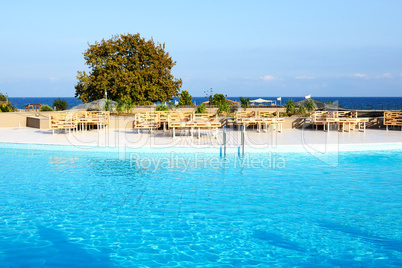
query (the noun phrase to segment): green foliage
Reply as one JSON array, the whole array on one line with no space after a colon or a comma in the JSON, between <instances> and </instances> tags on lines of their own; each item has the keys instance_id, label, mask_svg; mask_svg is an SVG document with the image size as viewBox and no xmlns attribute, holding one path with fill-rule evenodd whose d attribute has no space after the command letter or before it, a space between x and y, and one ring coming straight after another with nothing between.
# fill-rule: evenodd
<instances>
[{"instance_id":1,"label":"green foliage","mask_svg":"<svg viewBox=\"0 0 402 268\"><path fill-rule=\"evenodd\" d=\"M230 113L230 108L231 104L227 101L225 96L223 94L219 94L217 93L212 96L212 88L210 92L211 94L209 97L209 105L218 105L219 107L217 113L222 113L222 112L227 114Z\"/></svg>"},{"instance_id":2,"label":"green foliage","mask_svg":"<svg viewBox=\"0 0 402 268\"><path fill-rule=\"evenodd\" d=\"M68 104L66 100L60 98L56 98L58 99L55 99L53 103L53 107L56 107L56 111L58 111L67 110L68 106Z\"/></svg>"},{"instance_id":3,"label":"green foliage","mask_svg":"<svg viewBox=\"0 0 402 268\"><path fill-rule=\"evenodd\" d=\"M242 109L243 107L245 111L249 106L249 102L250 98L248 98L240 97L241 105Z\"/></svg>"},{"instance_id":4,"label":"green foliage","mask_svg":"<svg viewBox=\"0 0 402 268\"><path fill-rule=\"evenodd\" d=\"M171 110L172 110L179 107L178 103L176 106L173 101L169 101L167 104L168 108Z\"/></svg>"},{"instance_id":5,"label":"green foliage","mask_svg":"<svg viewBox=\"0 0 402 268\"><path fill-rule=\"evenodd\" d=\"M8 103L4 103L0 104L0 112L13 112L15 108L10 102L6 102Z\"/></svg>"},{"instance_id":6,"label":"green foliage","mask_svg":"<svg viewBox=\"0 0 402 268\"><path fill-rule=\"evenodd\" d=\"M306 113L306 109L305 106L301 105L300 105L298 109L298 113L301 114L305 114Z\"/></svg>"},{"instance_id":7,"label":"green foliage","mask_svg":"<svg viewBox=\"0 0 402 268\"><path fill-rule=\"evenodd\" d=\"M107 101L106 99L105 106L105 111L111 111L111 101L109 98Z\"/></svg>"},{"instance_id":8,"label":"green foliage","mask_svg":"<svg viewBox=\"0 0 402 268\"><path fill-rule=\"evenodd\" d=\"M156 107L156 111L168 111L169 109L170 108L166 105L162 105L164 104L160 105L157 105Z\"/></svg>"},{"instance_id":9,"label":"green foliage","mask_svg":"<svg viewBox=\"0 0 402 268\"><path fill-rule=\"evenodd\" d=\"M78 81L75 87L76 91L75 96L85 102L91 101L103 98L105 90L107 88L109 98L113 100L131 100L135 104L150 104L154 102L164 102L178 96L183 80L174 78L171 72L172 67L176 64L165 50L165 44L155 44L152 39L147 41L138 34L127 34L125 35L117 35L108 40L104 40L97 42L89 47L84 53L84 58L89 69L88 75L85 71L78 71L77 77Z\"/></svg>"},{"instance_id":10,"label":"green foliage","mask_svg":"<svg viewBox=\"0 0 402 268\"><path fill-rule=\"evenodd\" d=\"M124 113L125 109L125 104L126 104L124 100L117 100L116 103L117 101L117 105L116 109L118 113Z\"/></svg>"},{"instance_id":11,"label":"green foliage","mask_svg":"<svg viewBox=\"0 0 402 268\"><path fill-rule=\"evenodd\" d=\"M226 102L226 99L224 95L222 94L220 94L216 93L212 98L210 95L210 100L209 104L212 105L220 105L225 102Z\"/></svg>"},{"instance_id":12,"label":"green foliage","mask_svg":"<svg viewBox=\"0 0 402 268\"><path fill-rule=\"evenodd\" d=\"M179 100L179 105L193 105L192 98L192 97L187 90L183 90L180 95Z\"/></svg>"},{"instance_id":13,"label":"green foliage","mask_svg":"<svg viewBox=\"0 0 402 268\"><path fill-rule=\"evenodd\" d=\"M312 111L315 110L315 105L312 99L309 99L308 104L307 102L306 107L308 111Z\"/></svg>"},{"instance_id":14,"label":"green foliage","mask_svg":"<svg viewBox=\"0 0 402 268\"><path fill-rule=\"evenodd\" d=\"M8 103L8 97L5 95L1 93L0 94L0 101L5 103L0 104L0 112L13 112L15 108L9 101Z\"/></svg>"},{"instance_id":15,"label":"green foliage","mask_svg":"<svg viewBox=\"0 0 402 268\"><path fill-rule=\"evenodd\" d=\"M39 111L54 111L53 108L52 108L48 105L42 105Z\"/></svg>"},{"instance_id":16,"label":"green foliage","mask_svg":"<svg viewBox=\"0 0 402 268\"><path fill-rule=\"evenodd\" d=\"M126 101L125 99L125 109L126 113L132 113L132 111L135 106L132 100L131 99L127 99Z\"/></svg>"},{"instance_id":17,"label":"green foliage","mask_svg":"<svg viewBox=\"0 0 402 268\"><path fill-rule=\"evenodd\" d=\"M330 104L333 105L338 106L338 103L333 104L335 103L332 101L326 101L326 104Z\"/></svg>"},{"instance_id":18,"label":"green foliage","mask_svg":"<svg viewBox=\"0 0 402 268\"><path fill-rule=\"evenodd\" d=\"M7 101L7 96L3 94L0 92L0 101Z\"/></svg>"},{"instance_id":19,"label":"green foliage","mask_svg":"<svg viewBox=\"0 0 402 268\"><path fill-rule=\"evenodd\" d=\"M295 107L293 99L288 99L286 103L285 109L286 107L286 112L287 114L291 114L294 113Z\"/></svg>"},{"instance_id":20,"label":"green foliage","mask_svg":"<svg viewBox=\"0 0 402 268\"><path fill-rule=\"evenodd\" d=\"M203 103L199 106L198 106L195 112L196 113L207 113L207 109L205 104Z\"/></svg>"},{"instance_id":21,"label":"green foliage","mask_svg":"<svg viewBox=\"0 0 402 268\"><path fill-rule=\"evenodd\" d=\"M230 113L230 108L231 104L227 101L226 100L222 102L219 105L219 107L217 112L218 114L223 113L227 114Z\"/></svg>"}]
</instances>

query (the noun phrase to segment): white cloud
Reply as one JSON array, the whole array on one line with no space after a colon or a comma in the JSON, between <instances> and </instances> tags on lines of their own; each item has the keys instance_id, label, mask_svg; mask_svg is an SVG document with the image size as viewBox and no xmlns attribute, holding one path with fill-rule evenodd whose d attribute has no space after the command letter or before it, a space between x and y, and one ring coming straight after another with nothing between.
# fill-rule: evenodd
<instances>
[{"instance_id":1,"label":"white cloud","mask_svg":"<svg viewBox=\"0 0 402 268\"><path fill-rule=\"evenodd\" d=\"M393 78L393 76L389 73L383 73L385 74L378 75L375 77L379 79L384 78Z\"/></svg>"},{"instance_id":2,"label":"white cloud","mask_svg":"<svg viewBox=\"0 0 402 268\"><path fill-rule=\"evenodd\" d=\"M315 77L305 76L298 76L294 78L298 79L315 79Z\"/></svg>"},{"instance_id":3,"label":"white cloud","mask_svg":"<svg viewBox=\"0 0 402 268\"><path fill-rule=\"evenodd\" d=\"M352 76L356 77L363 78L368 78L367 74L363 74L357 73Z\"/></svg>"},{"instance_id":4,"label":"white cloud","mask_svg":"<svg viewBox=\"0 0 402 268\"><path fill-rule=\"evenodd\" d=\"M51 77L48 79L52 82L58 81L60 79L55 77Z\"/></svg>"},{"instance_id":5,"label":"white cloud","mask_svg":"<svg viewBox=\"0 0 402 268\"><path fill-rule=\"evenodd\" d=\"M277 78L271 75L266 75L260 78L266 81L271 81L277 79Z\"/></svg>"}]
</instances>

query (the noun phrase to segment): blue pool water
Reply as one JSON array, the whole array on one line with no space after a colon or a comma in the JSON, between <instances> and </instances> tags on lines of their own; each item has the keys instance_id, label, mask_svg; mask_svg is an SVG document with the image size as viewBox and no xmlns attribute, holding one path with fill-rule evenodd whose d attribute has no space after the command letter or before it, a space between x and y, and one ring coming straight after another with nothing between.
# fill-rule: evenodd
<instances>
[{"instance_id":1,"label":"blue pool water","mask_svg":"<svg viewBox=\"0 0 402 268\"><path fill-rule=\"evenodd\" d=\"M244 163L231 154L225 162L218 154L204 153L190 154L135 152L120 154L105 151L97 153L80 150L42 150L19 146L13 147L4 145L0 147L0 267L7 267L189 267L199 266L220 267L251 267L256 265L286 267L397 267L402 265L402 150L339 153L339 164L334 168L305 153L249 154Z\"/></svg>"}]
</instances>

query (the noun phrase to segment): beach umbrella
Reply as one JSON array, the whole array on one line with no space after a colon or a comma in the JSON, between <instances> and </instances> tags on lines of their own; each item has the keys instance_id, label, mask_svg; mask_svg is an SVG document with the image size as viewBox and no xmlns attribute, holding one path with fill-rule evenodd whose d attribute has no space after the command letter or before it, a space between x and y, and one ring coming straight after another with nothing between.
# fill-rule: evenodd
<instances>
[{"instance_id":1,"label":"beach umbrella","mask_svg":"<svg viewBox=\"0 0 402 268\"><path fill-rule=\"evenodd\" d=\"M250 99L250 103L270 103L276 105L276 101L261 99L263 98L257 98L259 99L251 100Z\"/></svg>"}]
</instances>

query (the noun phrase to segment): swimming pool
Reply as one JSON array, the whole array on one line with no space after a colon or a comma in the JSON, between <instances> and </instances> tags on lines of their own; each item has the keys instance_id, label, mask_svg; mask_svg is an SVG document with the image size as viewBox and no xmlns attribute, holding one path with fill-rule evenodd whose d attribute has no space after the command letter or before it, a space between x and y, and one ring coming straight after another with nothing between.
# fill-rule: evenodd
<instances>
[{"instance_id":1,"label":"swimming pool","mask_svg":"<svg viewBox=\"0 0 402 268\"><path fill-rule=\"evenodd\" d=\"M338 166L330 166L305 153L247 154L243 160L231 153L226 160L211 152L193 154L174 151L161 154L135 150L124 155L108 151L64 150L58 147L21 145L0 147L0 266L25 266L148 267L192 267L196 266L245 267L254 265L288 267L324 267L338 266L349 267L402 266L402 150L351 152L341 152L337 156Z\"/></svg>"}]
</instances>

